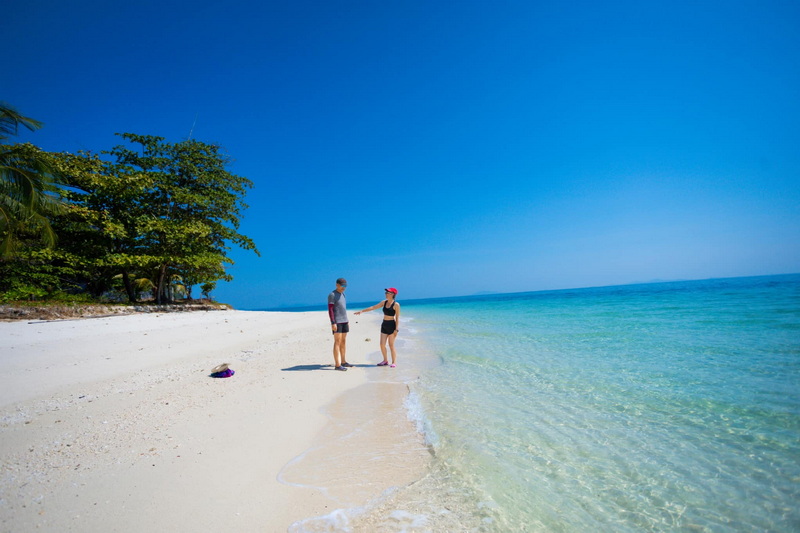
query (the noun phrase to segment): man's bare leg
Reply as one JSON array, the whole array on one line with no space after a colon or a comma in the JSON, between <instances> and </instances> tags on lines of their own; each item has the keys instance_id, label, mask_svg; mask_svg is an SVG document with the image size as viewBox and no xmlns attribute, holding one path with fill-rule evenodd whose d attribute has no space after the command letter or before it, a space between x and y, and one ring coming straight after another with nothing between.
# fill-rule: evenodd
<instances>
[{"instance_id":1,"label":"man's bare leg","mask_svg":"<svg viewBox=\"0 0 800 533\"><path fill-rule=\"evenodd\" d=\"M344 359L343 355L344 355L342 347L344 338L346 334L344 333L334 333L333 356L336 369L337 368L341 367L342 360Z\"/></svg>"},{"instance_id":2,"label":"man's bare leg","mask_svg":"<svg viewBox=\"0 0 800 533\"><path fill-rule=\"evenodd\" d=\"M341 365L346 366L347 362L346 357L346 343L347 333L341 333L340 356Z\"/></svg>"}]
</instances>

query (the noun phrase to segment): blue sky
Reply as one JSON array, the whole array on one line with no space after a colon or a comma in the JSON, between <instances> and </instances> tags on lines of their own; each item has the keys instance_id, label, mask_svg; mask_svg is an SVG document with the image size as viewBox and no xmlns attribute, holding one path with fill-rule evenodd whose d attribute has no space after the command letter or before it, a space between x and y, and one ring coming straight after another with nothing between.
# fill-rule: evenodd
<instances>
[{"instance_id":1,"label":"blue sky","mask_svg":"<svg viewBox=\"0 0 800 533\"><path fill-rule=\"evenodd\" d=\"M19 137L50 151L105 150L119 143L116 132L160 135L173 142L192 137L224 146L233 160L229 170L254 181L241 231L255 240L263 256L233 250L235 281L221 285L213 295L242 309L321 303L339 275L348 277L350 300L381 300L384 286L398 286L400 299L593 286L648 281L800 272L800 4L791 1L715 2L358 1L212 2L143 1L116 6L114 2L28 0L5 6L0 24L7 50L1 57L0 99L46 124L42 130Z\"/></svg>"}]
</instances>

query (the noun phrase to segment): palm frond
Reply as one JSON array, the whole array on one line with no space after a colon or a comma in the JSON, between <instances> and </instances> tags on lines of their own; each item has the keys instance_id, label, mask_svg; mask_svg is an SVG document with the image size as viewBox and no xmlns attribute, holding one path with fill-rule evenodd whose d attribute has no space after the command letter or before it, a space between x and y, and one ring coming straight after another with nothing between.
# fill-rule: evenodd
<instances>
[{"instance_id":1,"label":"palm frond","mask_svg":"<svg viewBox=\"0 0 800 533\"><path fill-rule=\"evenodd\" d=\"M134 280L133 279L133 284L136 289L141 292L154 289L155 285L150 279L146 278L139 278Z\"/></svg>"},{"instance_id":2,"label":"palm frond","mask_svg":"<svg viewBox=\"0 0 800 533\"><path fill-rule=\"evenodd\" d=\"M42 127L43 123L34 119L22 115L15 109L11 106L3 102L0 102L0 140L4 140L12 136L18 135L18 130L20 125L32 131L34 131Z\"/></svg>"},{"instance_id":3,"label":"palm frond","mask_svg":"<svg viewBox=\"0 0 800 533\"><path fill-rule=\"evenodd\" d=\"M55 234L50 225L48 217L63 213L66 209L66 204L61 200L57 183L59 173L53 166L47 154L30 144L8 145L0 145L0 205L3 209L0 213L0 257L9 257L16 249L19 231L34 232L50 248L55 242Z\"/></svg>"}]
</instances>

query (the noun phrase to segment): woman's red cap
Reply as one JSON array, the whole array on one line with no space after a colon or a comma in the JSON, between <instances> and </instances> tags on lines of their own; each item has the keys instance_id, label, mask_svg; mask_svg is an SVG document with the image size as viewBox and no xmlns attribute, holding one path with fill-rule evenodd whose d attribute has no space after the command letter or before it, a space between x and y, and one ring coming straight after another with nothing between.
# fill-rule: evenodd
<instances>
[{"instance_id":1,"label":"woman's red cap","mask_svg":"<svg viewBox=\"0 0 800 533\"><path fill-rule=\"evenodd\" d=\"M395 295L399 294L398 293L398 290L395 288L386 288L385 291L393 293Z\"/></svg>"}]
</instances>

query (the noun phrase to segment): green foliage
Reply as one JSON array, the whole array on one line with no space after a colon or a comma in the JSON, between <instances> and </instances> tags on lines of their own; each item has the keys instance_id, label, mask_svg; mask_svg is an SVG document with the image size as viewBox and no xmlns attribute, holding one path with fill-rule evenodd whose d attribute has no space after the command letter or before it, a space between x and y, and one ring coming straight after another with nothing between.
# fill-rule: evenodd
<instances>
[{"instance_id":1,"label":"green foliage","mask_svg":"<svg viewBox=\"0 0 800 533\"><path fill-rule=\"evenodd\" d=\"M253 182L225 170L229 161L218 146L190 140L172 144L159 137L125 133L120 136L128 143L97 155L90 153L47 153L30 144L0 145L0 302L16 301L118 298L122 295L132 303L151 294L158 303L191 296L192 287L199 284L206 297L219 281L232 279L224 267L233 263L227 255L232 245L259 253L252 240L238 232L244 197ZM0 142L17 133L19 125L34 130L42 124L20 115L10 107L0 104Z\"/></svg>"},{"instance_id":2,"label":"green foliage","mask_svg":"<svg viewBox=\"0 0 800 533\"><path fill-rule=\"evenodd\" d=\"M133 303L151 294L157 303L191 296L193 285L200 285L206 297L219 280L232 280L225 267L233 262L226 256L232 244L258 253L252 240L237 231L245 193L252 183L225 170L227 160L217 147L194 141L171 144L158 137L123 134L123 138L139 148L137 152L123 145L105 153L114 159L109 161L88 152L47 154L39 152L38 156L63 179L64 208L50 214L50 222L58 237L57 248L47 248L37 241L30 226L21 231L20 250L0 263L0 300L51 300L78 293L87 294L96 299L122 295Z\"/></svg>"},{"instance_id":3,"label":"green foliage","mask_svg":"<svg viewBox=\"0 0 800 533\"><path fill-rule=\"evenodd\" d=\"M36 245L34 241L27 241L29 244L13 257L0 262L0 302L23 300L57 299L65 293L81 291L81 286L69 280L80 278L79 270L71 265L78 264L77 258L66 255L62 252Z\"/></svg>"}]
</instances>

